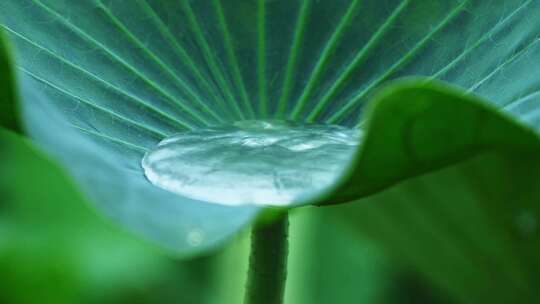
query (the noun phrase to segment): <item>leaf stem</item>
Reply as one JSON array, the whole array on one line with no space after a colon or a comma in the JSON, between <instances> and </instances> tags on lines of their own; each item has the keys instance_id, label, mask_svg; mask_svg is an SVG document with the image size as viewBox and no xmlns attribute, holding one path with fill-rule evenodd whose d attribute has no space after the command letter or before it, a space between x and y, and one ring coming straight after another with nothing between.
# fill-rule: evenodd
<instances>
[{"instance_id":1,"label":"leaf stem","mask_svg":"<svg viewBox=\"0 0 540 304\"><path fill-rule=\"evenodd\" d=\"M247 282L246 287L244 304L282 304L284 295L287 270L288 238L288 217L286 213L272 223L257 225L252 229L251 238L251 249Z\"/></svg>"}]
</instances>

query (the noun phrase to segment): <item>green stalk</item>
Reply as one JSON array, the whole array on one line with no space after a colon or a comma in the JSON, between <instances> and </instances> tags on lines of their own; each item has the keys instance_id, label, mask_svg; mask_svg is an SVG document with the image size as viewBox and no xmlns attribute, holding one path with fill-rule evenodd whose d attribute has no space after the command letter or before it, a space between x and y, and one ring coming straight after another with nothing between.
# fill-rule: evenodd
<instances>
[{"instance_id":1,"label":"green stalk","mask_svg":"<svg viewBox=\"0 0 540 304\"><path fill-rule=\"evenodd\" d=\"M263 224L253 227L251 235L251 249L244 304L282 304L283 300L286 280L287 268L288 240L288 216L285 214L273 222L268 224Z\"/></svg>"}]
</instances>

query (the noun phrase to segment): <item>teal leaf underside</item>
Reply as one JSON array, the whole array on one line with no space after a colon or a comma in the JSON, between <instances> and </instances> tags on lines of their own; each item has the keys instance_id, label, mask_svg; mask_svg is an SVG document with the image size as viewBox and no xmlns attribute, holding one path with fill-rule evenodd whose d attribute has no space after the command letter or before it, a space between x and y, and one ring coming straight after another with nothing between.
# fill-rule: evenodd
<instances>
[{"instance_id":1,"label":"teal leaf underside","mask_svg":"<svg viewBox=\"0 0 540 304\"><path fill-rule=\"evenodd\" d=\"M188 255L215 247L251 222L262 209L255 207L225 207L192 200L157 189L145 180L140 167L141 156L163 138L180 131L248 119L278 118L365 128L368 133L355 163L343 179L327 197L314 199L317 203L342 203L378 191L402 179L439 168L487 149L536 148L540 126L540 76L534 68L540 60L540 7L539 1L406 0L270 1L147 1L89 0L73 2L65 0L9 0L0 2L0 20L14 47L25 128L42 147L59 159L74 176L99 209L120 222L166 248ZM424 77L389 87L376 96L369 110L364 111L365 104L384 83L405 76ZM194 231L204 236L196 246L190 240L190 233ZM461 90L451 89L430 80L446 81Z\"/></svg>"}]
</instances>

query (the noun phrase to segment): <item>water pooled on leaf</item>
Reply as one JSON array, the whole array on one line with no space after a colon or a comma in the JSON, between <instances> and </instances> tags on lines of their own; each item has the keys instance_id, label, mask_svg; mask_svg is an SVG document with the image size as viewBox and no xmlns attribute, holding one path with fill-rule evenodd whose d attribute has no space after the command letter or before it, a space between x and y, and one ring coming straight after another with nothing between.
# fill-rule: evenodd
<instances>
[{"instance_id":1,"label":"water pooled on leaf","mask_svg":"<svg viewBox=\"0 0 540 304\"><path fill-rule=\"evenodd\" d=\"M360 141L360 130L334 125L308 124L299 124L282 121L243 121L227 126L219 126L185 132L165 139L158 144L156 148L148 152L142 160L142 165L146 176L150 182L159 187L196 200L228 205L254 204L283 206L296 202L302 197L322 190L332 184L350 160Z\"/></svg>"}]
</instances>

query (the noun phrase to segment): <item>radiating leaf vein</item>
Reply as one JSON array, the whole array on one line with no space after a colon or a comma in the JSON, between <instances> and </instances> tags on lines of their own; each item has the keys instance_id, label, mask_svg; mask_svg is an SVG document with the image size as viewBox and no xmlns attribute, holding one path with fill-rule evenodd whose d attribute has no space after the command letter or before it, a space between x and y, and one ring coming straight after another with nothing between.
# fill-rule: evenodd
<instances>
[{"instance_id":1,"label":"radiating leaf vein","mask_svg":"<svg viewBox=\"0 0 540 304\"><path fill-rule=\"evenodd\" d=\"M348 66L346 67L344 72L340 74L338 78L327 92L316 105L312 112L308 114L307 119L309 121L314 121L321 113L324 108L344 85L354 72L367 58L370 53L379 43L398 18L405 10L410 0L404 0L399 4L385 21L381 25L364 46L359 50L354 58Z\"/></svg>"},{"instance_id":2,"label":"radiating leaf vein","mask_svg":"<svg viewBox=\"0 0 540 304\"><path fill-rule=\"evenodd\" d=\"M222 121L222 119L215 111L211 109L201 96L194 91L189 84L188 84L153 52L140 41L111 11L103 4L101 0L96 0L99 7L117 28L121 32L139 49L142 51L168 75L175 81L180 89L185 91L192 99L196 101L199 107L208 114L212 116L217 122ZM191 112L196 113L196 110L191 107L187 101L183 101L184 106L190 109ZM211 124L202 116L197 113L198 119L199 119L207 124Z\"/></svg>"},{"instance_id":3,"label":"radiating leaf vein","mask_svg":"<svg viewBox=\"0 0 540 304\"><path fill-rule=\"evenodd\" d=\"M100 42L96 40L87 33L62 16L60 14L44 4L39 0L31 0L54 17L70 30L77 34L82 38L104 52L105 54L135 75L144 82L151 88L159 94L163 96L168 101L174 105L179 107L197 121L203 124L206 124L204 120L201 120L200 116L184 104L180 102L158 84L141 73L134 67Z\"/></svg>"},{"instance_id":4,"label":"radiating leaf vein","mask_svg":"<svg viewBox=\"0 0 540 304\"><path fill-rule=\"evenodd\" d=\"M416 44L405 54L384 73L347 101L345 102L344 106L334 113L326 122L329 123L336 123L342 119L345 115L350 114L350 110L361 103L364 97L383 82L400 70L408 63L426 46L428 42L451 22L455 18L464 11L464 9L469 2L469 0L465 0L457 6L436 26L423 38Z\"/></svg>"},{"instance_id":5,"label":"radiating leaf vein","mask_svg":"<svg viewBox=\"0 0 540 304\"><path fill-rule=\"evenodd\" d=\"M36 80L61 93L71 98L76 102L80 102L98 111L106 114L117 120L128 124L140 130L149 133L153 137L157 139L161 139L169 135L158 130L146 125L142 124L124 116L108 109L100 106L94 103L72 93L33 73L23 67L19 67L19 69Z\"/></svg>"},{"instance_id":6,"label":"radiating leaf vein","mask_svg":"<svg viewBox=\"0 0 540 304\"><path fill-rule=\"evenodd\" d=\"M0 25L6 30L37 49L44 52L81 73L87 77L94 80L103 85L103 88L110 89L134 102L140 106L158 115L170 123L182 129L193 129L193 126L187 123L183 122L150 104L127 92L111 83L110 83L96 75L75 64L63 57L31 40L27 37L19 33L4 25Z\"/></svg>"}]
</instances>

